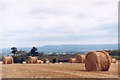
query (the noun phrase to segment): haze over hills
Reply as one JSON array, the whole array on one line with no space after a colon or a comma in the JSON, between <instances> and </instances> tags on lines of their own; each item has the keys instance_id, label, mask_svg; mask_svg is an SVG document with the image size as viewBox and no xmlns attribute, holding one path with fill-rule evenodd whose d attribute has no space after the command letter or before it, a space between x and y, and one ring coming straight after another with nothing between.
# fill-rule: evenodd
<instances>
[{"instance_id":1,"label":"haze over hills","mask_svg":"<svg viewBox=\"0 0 120 80\"><path fill-rule=\"evenodd\" d=\"M116 44L105 44L101 45L49 45L41 47L40 49L46 51L44 50L57 51L72 51L85 50L93 50L106 49L118 49L118 45Z\"/></svg>"},{"instance_id":2,"label":"haze over hills","mask_svg":"<svg viewBox=\"0 0 120 80\"><path fill-rule=\"evenodd\" d=\"M95 45L72 45L68 44L70 45L48 45L40 47L36 47L38 48L38 52L50 53L51 51L51 53L54 52L79 52L93 50L100 50L105 49L106 50L113 49L111 50L118 49L118 44L109 44ZM9 48L4 48L3 50L2 48L2 53L3 55L7 55L11 54L11 49ZM25 47L27 48L18 48L18 50L23 50L29 52L31 48L29 47L30 48Z\"/></svg>"}]
</instances>

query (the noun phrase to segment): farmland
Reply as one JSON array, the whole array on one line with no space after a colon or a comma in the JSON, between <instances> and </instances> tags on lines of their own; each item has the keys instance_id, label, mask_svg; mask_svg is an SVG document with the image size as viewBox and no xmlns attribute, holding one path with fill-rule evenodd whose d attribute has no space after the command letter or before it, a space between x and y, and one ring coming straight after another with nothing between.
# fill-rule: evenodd
<instances>
[{"instance_id":1,"label":"farmland","mask_svg":"<svg viewBox=\"0 0 120 80\"><path fill-rule=\"evenodd\" d=\"M2 77L5 78L118 78L118 60L117 63L112 63L109 71L86 71L84 63L61 63L51 64L53 63L45 64L25 64L27 63L21 64L10 64L2 65Z\"/></svg>"}]
</instances>

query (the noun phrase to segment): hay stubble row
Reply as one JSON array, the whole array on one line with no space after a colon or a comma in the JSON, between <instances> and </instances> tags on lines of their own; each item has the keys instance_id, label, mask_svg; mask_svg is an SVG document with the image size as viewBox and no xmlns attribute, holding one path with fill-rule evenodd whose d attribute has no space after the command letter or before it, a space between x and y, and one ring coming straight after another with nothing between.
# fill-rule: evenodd
<instances>
[{"instance_id":1,"label":"hay stubble row","mask_svg":"<svg viewBox=\"0 0 120 80\"><path fill-rule=\"evenodd\" d=\"M36 64L14 64L6 65L2 65L3 78L32 78L30 77L37 78L35 77L40 78L117 78L118 76L117 77L118 71L117 73L118 69L118 64L113 64L112 62L112 64L109 71L105 72L106 71L94 71L96 72L92 71L92 72L90 71L86 71L84 67L86 65L82 63L80 64L76 63L70 64L72 63L64 63L62 64L40 64L42 65ZM24 76L23 74L24 72ZM12 73L14 74L11 74ZM14 75L15 74L17 75Z\"/></svg>"},{"instance_id":2,"label":"hay stubble row","mask_svg":"<svg viewBox=\"0 0 120 80\"><path fill-rule=\"evenodd\" d=\"M2 65L3 69L3 78L32 78L30 77L35 78L88 78L86 77L91 78L117 78L118 76L118 64L114 64L110 61L111 59L109 55L105 52L101 51L102 52L90 52L86 55L85 63L76 63L70 64L71 63L54 64L41 64L43 65L35 64L16 64L6 65ZM8 74L13 73L17 75L10 75ZM75 58L71 58L71 59L75 61ZM107 70L110 68L110 69L108 72ZM87 63L86 63L87 61L89 62ZM86 60L87 58L88 60ZM37 61L39 61L38 59ZM92 73L91 71L92 69ZM24 76L23 74L24 72ZM91 64L88 64L89 63ZM96 66L93 66L94 65Z\"/></svg>"}]
</instances>

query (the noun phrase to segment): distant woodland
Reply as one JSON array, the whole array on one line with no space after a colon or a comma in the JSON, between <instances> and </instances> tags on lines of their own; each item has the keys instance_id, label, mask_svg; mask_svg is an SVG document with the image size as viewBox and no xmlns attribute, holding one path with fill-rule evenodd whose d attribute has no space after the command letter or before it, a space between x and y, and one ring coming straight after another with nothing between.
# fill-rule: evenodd
<instances>
[{"instance_id":1,"label":"distant woodland","mask_svg":"<svg viewBox=\"0 0 120 80\"><path fill-rule=\"evenodd\" d=\"M32 47L30 51L28 52L22 50L18 51L16 47L12 47L11 50L12 56L15 57L16 55L22 58L24 59L22 60L27 60L25 59L29 56L37 56L39 58L44 58L49 56L50 58L50 56L53 57L58 57L62 56L60 57L65 56L70 57L75 55L76 54L82 54L80 53L76 53L76 52L72 54L66 52L65 54L61 54L57 52L54 52L50 54L46 54L42 52L38 52L38 49L36 47ZM116 50L104 50L106 51L110 54L108 55L115 56L119 56L120 50L120 49ZM0 55L0 60L2 60L2 55Z\"/></svg>"}]
</instances>

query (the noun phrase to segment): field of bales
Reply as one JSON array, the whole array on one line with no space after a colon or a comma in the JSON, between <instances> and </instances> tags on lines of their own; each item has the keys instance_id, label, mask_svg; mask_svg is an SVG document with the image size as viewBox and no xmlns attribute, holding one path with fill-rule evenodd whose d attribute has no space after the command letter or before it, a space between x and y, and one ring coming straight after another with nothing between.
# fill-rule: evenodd
<instances>
[{"instance_id":1,"label":"field of bales","mask_svg":"<svg viewBox=\"0 0 120 80\"><path fill-rule=\"evenodd\" d=\"M58 63L52 64L54 63L44 64L25 64L27 63L19 64L3 64L2 67L2 77L5 78L118 78L118 66L119 64L120 65L119 63L118 65L118 60L117 63L112 63L110 67L109 71L86 71L85 66L85 64L83 63Z\"/></svg>"}]
</instances>

